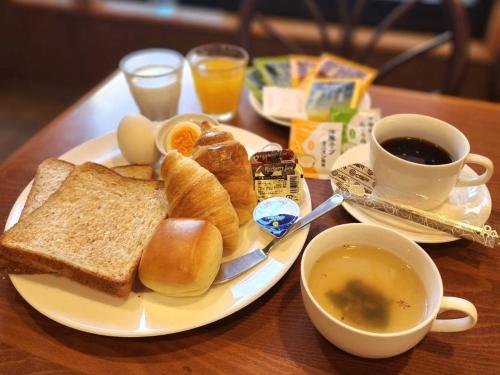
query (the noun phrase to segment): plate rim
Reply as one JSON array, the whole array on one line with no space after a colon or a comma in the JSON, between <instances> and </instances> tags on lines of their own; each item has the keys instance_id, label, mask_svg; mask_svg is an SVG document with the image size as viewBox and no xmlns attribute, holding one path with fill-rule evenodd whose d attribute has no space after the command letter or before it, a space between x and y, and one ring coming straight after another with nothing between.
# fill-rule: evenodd
<instances>
[{"instance_id":1,"label":"plate rim","mask_svg":"<svg viewBox=\"0 0 500 375\"><path fill-rule=\"evenodd\" d=\"M281 126L290 128L291 124L290 120L278 118L279 117L265 115L262 111L260 103L258 103L257 99L252 91L248 91L248 99L252 108L258 115L267 120ZM372 102L370 94L367 91L361 100L367 102L366 106L366 110L372 107Z\"/></svg>"},{"instance_id":2,"label":"plate rim","mask_svg":"<svg viewBox=\"0 0 500 375\"><path fill-rule=\"evenodd\" d=\"M390 229L392 229L418 243L429 244L447 243L460 240L461 238L453 236L444 232L440 232L429 228L429 233L414 233L395 226ZM356 207L356 205L344 200L342 206L353 218L362 223L381 225L385 227L389 227L389 225L368 215L363 211L368 210L362 207ZM490 203L488 207L488 218L491 214L492 204L491 195L487 186L485 184L486 193ZM348 150L349 151L362 148L369 148L369 143L355 145L353 148ZM345 154L344 152L334 163L332 169L336 168L339 162ZM474 170L464 164L464 168L467 168L475 174ZM374 215L384 215L384 213L374 211ZM330 179L330 184L334 190L334 183L332 179ZM356 162L361 162L360 160L356 160Z\"/></svg>"},{"instance_id":3,"label":"plate rim","mask_svg":"<svg viewBox=\"0 0 500 375\"><path fill-rule=\"evenodd\" d=\"M127 330L97 328L64 316L59 315L42 306L25 295L26 290L20 284L28 275L8 274L13 286L26 303L43 315L52 320L67 327L80 331L103 336L116 337L147 337L167 335L188 331L214 323L227 317L239 311L259 299L280 281L288 272L292 268L303 249L309 232L309 225L297 234L298 239L297 249L289 259L289 263L283 263L282 269L267 283L250 298L234 304L223 312L201 320L180 329L170 327L158 328L149 328L145 331L125 329ZM25 202L33 181L32 179L23 189L14 203L7 218L4 231L19 221L19 217L14 221L13 217L20 214ZM79 149L95 142L109 142L116 138L114 130L88 140L72 148L57 158L69 161L67 155ZM247 133L264 143L271 143L267 139L257 134L241 128L225 124L220 125L228 130ZM312 200L307 183L304 179L304 209L306 213L312 211ZM216 288L226 287L239 279L217 286ZM135 292L131 292L127 299L136 296ZM63 277L56 275L49 275L53 277ZM114 150L111 146L109 152Z\"/></svg>"}]
</instances>

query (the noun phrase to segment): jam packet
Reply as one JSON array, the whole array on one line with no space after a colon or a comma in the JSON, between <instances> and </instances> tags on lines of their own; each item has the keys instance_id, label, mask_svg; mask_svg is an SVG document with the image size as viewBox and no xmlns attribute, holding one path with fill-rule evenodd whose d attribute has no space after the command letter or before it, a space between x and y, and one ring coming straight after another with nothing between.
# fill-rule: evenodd
<instances>
[{"instance_id":1,"label":"jam packet","mask_svg":"<svg viewBox=\"0 0 500 375\"><path fill-rule=\"evenodd\" d=\"M288 56L278 56L276 57L269 57L257 58L253 59L253 63L255 68L259 70L267 86L290 87L290 66Z\"/></svg>"},{"instance_id":2,"label":"jam packet","mask_svg":"<svg viewBox=\"0 0 500 375\"><path fill-rule=\"evenodd\" d=\"M292 87L300 87L309 73L313 71L317 64L319 59L317 57L306 55L290 55L289 57L291 80L290 82Z\"/></svg>"},{"instance_id":3,"label":"jam packet","mask_svg":"<svg viewBox=\"0 0 500 375\"><path fill-rule=\"evenodd\" d=\"M258 152L251 156L250 160L254 182L254 189L259 202L272 197L283 197L291 199L299 203L303 197L303 182L304 177L302 169L298 163L295 155L293 151L289 149L266 151Z\"/></svg>"},{"instance_id":4,"label":"jam packet","mask_svg":"<svg viewBox=\"0 0 500 375\"><path fill-rule=\"evenodd\" d=\"M306 111L309 119L315 121L329 121L331 107L338 107L355 108L360 100L361 86L361 81L358 79L322 79L320 80L314 80L309 83L306 104Z\"/></svg>"},{"instance_id":5,"label":"jam packet","mask_svg":"<svg viewBox=\"0 0 500 375\"><path fill-rule=\"evenodd\" d=\"M342 132L343 124L338 122L316 122L308 120L293 119L290 133L289 146L296 154L299 162L303 169L305 178L328 179L330 171L334 162L341 153L342 141Z\"/></svg>"},{"instance_id":6,"label":"jam packet","mask_svg":"<svg viewBox=\"0 0 500 375\"><path fill-rule=\"evenodd\" d=\"M351 109L347 108L331 107L330 120L334 122L339 122L343 124L342 137L342 153L351 148L360 144L369 142L371 132L374 125L381 117L381 112L379 108L375 108L363 110Z\"/></svg>"}]
</instances>

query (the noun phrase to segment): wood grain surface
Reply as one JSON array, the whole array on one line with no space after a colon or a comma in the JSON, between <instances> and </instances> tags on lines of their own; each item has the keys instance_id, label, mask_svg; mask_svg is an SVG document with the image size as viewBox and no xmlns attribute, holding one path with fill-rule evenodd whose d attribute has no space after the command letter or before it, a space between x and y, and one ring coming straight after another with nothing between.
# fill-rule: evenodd
<instances>
[{"instance_id":1,"label":"wood grain surface","mask_svg":"<svg viewBox=\"0 0 500 375\"><path fill-rule=\"evenodd\" d=\"M299 284L299 262L265 295L244 309L220 321L195 330L167 336L129 339L102 337L73 330L48 319L28 305L16 291L7 277L0 280L0 373L5 374L71 374L75 373L98 374L202 374L214 373L257 374L333 373L340 374L388 373L465 374L500 374L500 255L497 249L489 249L461 239L450 244L422 245L436 263L443 277L445 294L465 298L476 304L480 320L474 329L461 333L431 333L412 350L397 357L381 360L367 360L348 355L330 344L316 331L307 316L302 303ZM71 107L10 156L0 167L0 220L3 225L17 196L33 176L37 165L46 157L59 155L85 141L115 129L121 117L137 109L121 76L115 74ZM500 162L500 105L381 87L371 87L373 105L382 109L384 115L396 113L422 113L440 118L451 123L464 132L471 142L473 152L489 156L498 166ZM289 130L261 119L250 107L245 94L242 98L238 116L232 123L287 146ZM312 224L308 240L329 227L355 221L340 207ZM496 172L488 185L493 201L493 210L489 221L500 230L500 173ZM308 180L314 207L332 194L328 181ZM199 110L191 82L185 81L180 112Z\"/></svg>"}]
</instances>

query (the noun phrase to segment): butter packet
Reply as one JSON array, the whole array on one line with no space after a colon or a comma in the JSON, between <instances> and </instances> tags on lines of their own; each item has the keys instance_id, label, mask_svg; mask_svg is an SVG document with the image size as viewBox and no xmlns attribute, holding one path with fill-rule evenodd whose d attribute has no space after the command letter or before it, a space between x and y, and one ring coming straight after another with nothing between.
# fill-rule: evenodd
<instances>
[{"instance_id":1,"label":"butter packet","mask_svg":"<svg viewBox=\"0 0 500 375\"><path fill-rule=\"evenodd\" d=\"M338 79L355 78L361 80L363 92L367 90L372 81L377 77L377 70L373 68L348 60L332 54L324 53L321 56L316 68L310 73L309 78L320 79Z\"/></svg>"},{"instance_id":2,"label":"butter packet","mask_svg":"<svg viewBox=\"0 0 500 375\"><path fill-rule=\"evenodd\" d=\"M247 69L245 80L245 84L259 102L262 102L262 91L265 84L262 74L256 68L252 67Z\"/></svg>"},{"instance_id":3,"label":"butter packet","mask_svg":"<svg viewBox=\"0 0 500 375\"><path fill-rule=\"evenodd\" d=\"M340 107L355 108L360 100L361 86L361 81L357 79L323 79L321 80L314 80L309 83L309 87L307 92L306 107L306 111L310 120L317 121L328 121L330 117L330 109L333 107Z\"/></svg>"},{"instance_id":4,"label":"butter packet","mask_svg":"<svg viewBox=\"0 0 500 375\"><path fill-rule=\"evenodd\" d=\"M331 110L330 119L331 121L340 122L343 124L342 138L342 153L355 146L369 142L370 136L374 125L381 117L381 111L379 108L375 108L363 110L359 110L333 107Z\"/></svg>"},{"instance_id":5,"label":"butter packet","mask_svg":"<svg viewBox=\"0 0 500 375\"><path fill-rule=\"evenodd\" d=\"M319 59L317 57L306 55L289 55L291 86L295 88L300 87L303 82L304 82L306 77L314 70L317 64Z\"/></svg>"},{"instance_id":6,"label":"butter packet","mask_svg":"<svg viewBox=\"0 0 500 375\"><path fill-rule=\"evenodd\" d=\"M257 58L253 59L254 66L258 69L262 76L264 81L267 86L290 87L290 65L289 61L288 56L278 56L276 57L269 57Z\"/></svg>"},{"instance_id":7,"label":"butter packet","mask_svg":"<svg viewBox=\"0 0 500 375\"><path fill-rule=\"evenodd\" d=\"M264 151L258 152L251 156L250 161L254 182L254 189L259 202L272 197L283 197L291 199L298 203L302 202L303 196L304 175L301 166L298 164L297 159L293 151L289 149L283 150Z\"/></svg>"},{"instance_id":8,"label":"butter packet","mask_svg":"<svg viewBox=\"0 0 500 375\"><path fill-rule=\"evenodd\" d=\"M330 171L334 162L341 153L342 141L342 123L332 122L316 122L308 120L292 119L291 126L289 144L290 149L294 151L303 170L305 177L319 179L328 179Z\"/></svg>"}]
</instances>

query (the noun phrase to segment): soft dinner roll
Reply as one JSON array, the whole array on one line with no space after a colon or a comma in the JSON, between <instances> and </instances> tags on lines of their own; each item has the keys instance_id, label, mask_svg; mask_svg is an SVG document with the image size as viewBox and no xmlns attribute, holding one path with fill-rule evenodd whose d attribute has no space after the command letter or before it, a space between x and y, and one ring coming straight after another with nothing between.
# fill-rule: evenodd
<instances>
[{"instance_id":1,"label":"soft dinner roll","mask_svg":"<svg viewBox=\"0 0 500 375\"><path fill-rule=\"evenodd\" d=\"M195 296L203 294L211 285L219 269L222 257L223 247L222 237L218 229L212 224L204 220L181 218L170 218L162 221L158 226L151 239L143 252L139 268L139 278L144 285L153 290L171 296Z\"/></svg>"}]
</instances>

